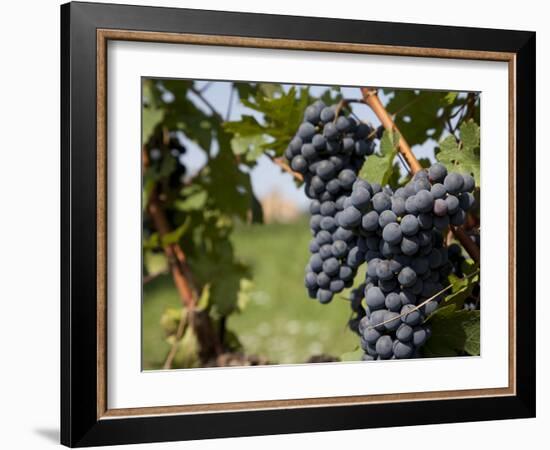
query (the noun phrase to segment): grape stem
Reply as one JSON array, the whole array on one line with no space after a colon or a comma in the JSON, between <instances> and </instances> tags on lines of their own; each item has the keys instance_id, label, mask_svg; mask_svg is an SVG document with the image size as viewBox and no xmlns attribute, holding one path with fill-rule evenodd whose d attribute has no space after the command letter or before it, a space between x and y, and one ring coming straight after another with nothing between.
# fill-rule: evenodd
<instances>
[{"instance_id":1,"label":"grape stem","mask_svg":"<svg viewBox=\"0 0 550 450\"><path fill-rule=\"evenodd\" d=\"M362 87L361 92L363 96L363 102L369 106L381 122L385 129L391 131L397 131L399 134L399 144L398 149L400 153L404 158L410 168L410 173L415 174L423 169L419 162L415 156L406 140L395 124L391 116L385 108L377 95L377 90L369 87ZM469 238L461 228L451 226L451 230L457 239L476 263L480 262L480 255L478 246Z\"/></svg>"},{"instance_id":2,"label":"grape stem","mask_svg":"<svg viewBox=\"0 0 550 450\"><path fill-rule=\"evenodd\" d=\"M384 321L375 325L370 325L366 328L370 329L378 327L394 321L399 319L419 309L428 303L447 291L453 287L453 284L449 284L449 285L438 292L431 297L425 300L408 311L399 315L395 317ZM479 268L470 274L463 277L463 279L468 279L480 273L480 269Z\"/></svg>"}]
</instances>

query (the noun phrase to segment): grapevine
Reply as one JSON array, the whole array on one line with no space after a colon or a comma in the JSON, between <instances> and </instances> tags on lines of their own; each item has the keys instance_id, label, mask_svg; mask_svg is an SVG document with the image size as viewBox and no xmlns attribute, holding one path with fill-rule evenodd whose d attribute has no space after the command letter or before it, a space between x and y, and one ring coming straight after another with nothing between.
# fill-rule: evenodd
<instances>
[{"instance_id":1,"label":"grapevine","mask_svg":"<svg viewBox=\"0 0 550 450\"><path fill-rule=\"evenodd\" d=\"M465 223L467 212L475 205L475 180L470 174L449 172L443 164L435 163L427 170L415 168L415 174L408 183L395 190L357 177L366 156L373 154L374 147L369 126L342 115L338 105L327 106L317 101L306 109L303 121L285 153L291 168L304 176L306 195L312 199L310 204L312 239L310 246L311 257L306 268L305 283L309 296L327 304L345 288L352 286L358 267L367 262L365 282L351 292L351 307L355 316L350 322L350 328L359 334L364 360L385 359L404 359L418 356L420 349L431 335L431 329L424 321L437 309L442 298L440 294L449 286L448 275L457 270L451 262L442 232L450 227L460 227ZM470 300L464 308L471 309L476 307Z\"/></svg>"}]
</instances>

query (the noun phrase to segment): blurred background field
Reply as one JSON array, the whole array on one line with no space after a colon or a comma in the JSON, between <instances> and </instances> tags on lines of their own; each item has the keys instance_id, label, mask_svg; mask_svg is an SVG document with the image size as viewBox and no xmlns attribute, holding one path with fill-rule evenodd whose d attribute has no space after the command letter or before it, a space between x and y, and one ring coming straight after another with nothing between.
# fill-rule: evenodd
<instances>
[{"instance_id":1,"label":"blurred background field","mask_svg":"<svg viewBox=\"0 0 550 450\"><path fill-rule=\"evenodd\" d=\"M309 256L308 246L310 234L306 215L300 215L295 222L287 223L251 224L238 223L231 238L238 258L252 267L254 284L249 303L243 313L231 315L226 327L236 333L248 354L262 355L272 363L294 363L305 362L313 355L329 355L338 357L357 348L357 339L347 326L350 310L345 291L330 305L321 305L316 301L308 298L303 285L304 268ZM161 317L166 308L179 306L180 302L170 275L165 274L144 285L143 308L143 369L160 369L171 346L166 342L160 323Z\"/></svg>"}]
</instances>

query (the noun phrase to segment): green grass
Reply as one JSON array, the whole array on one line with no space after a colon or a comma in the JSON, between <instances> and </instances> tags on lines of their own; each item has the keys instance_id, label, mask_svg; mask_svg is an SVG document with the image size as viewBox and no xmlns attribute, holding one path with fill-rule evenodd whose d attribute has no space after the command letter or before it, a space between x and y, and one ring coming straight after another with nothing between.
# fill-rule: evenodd
<instances>
[{"instance_id":1,"label":"green grass","mask_svg":"<svg viewBox=\"0 0 550 450\"><path fill-rule=\"evenodd\" d=\"M252 267L254 287L249 304L242 313L231 315L226 326L236 333L244 347L246 353L264 356L272 363L304 363L311 355L326 354L337 356L352 351L357 347L358 339L346 326L350 314L349 303L338 295L330 305L322 305L308 297L303 284L304 269L309 256L308 245L311 235L305 218L294 224L239 225L233 234L232 239L237 257ZM143 317L143 355L145 368L160 367L168 350L168 345L164 343L159 321L165 308L180 305L169 275L147 284L144 290Z\"/></svg>"}]
</instances>

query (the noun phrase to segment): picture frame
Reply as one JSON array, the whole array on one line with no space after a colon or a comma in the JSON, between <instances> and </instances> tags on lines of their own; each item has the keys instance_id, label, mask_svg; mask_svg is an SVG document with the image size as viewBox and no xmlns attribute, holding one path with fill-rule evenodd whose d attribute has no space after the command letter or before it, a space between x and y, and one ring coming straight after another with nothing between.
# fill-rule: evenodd
<instances>
[{"instance_id":1,"label":"picture frame","mask_svg":"<svg viewBox=\"0 0 550 450\"><path fill-rule=\"evenodd\" d=\"M535 171L535 36L533 32L241 13L71 2L61 7L61 328L61 443L71 447L245 436L535 417ZM143 408L111 409L107 401L107 345L108 337L107 282L107 142L108 128L107 43L113 41L152 42L159 44L290 50L298 53L306 51L452 60L501 61L508 65L508 131L509 190L507 194L509 209L508 238L509 262L508 387L500 388L371 395L212 403L200 405L151 405Z\"/></svg>"}]
</instances>

